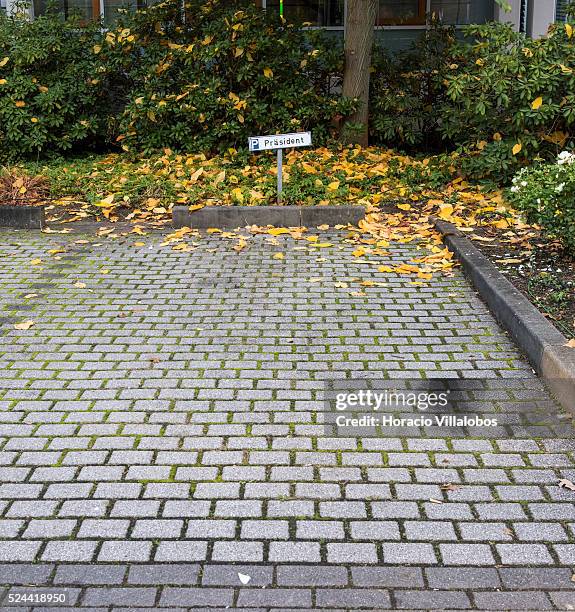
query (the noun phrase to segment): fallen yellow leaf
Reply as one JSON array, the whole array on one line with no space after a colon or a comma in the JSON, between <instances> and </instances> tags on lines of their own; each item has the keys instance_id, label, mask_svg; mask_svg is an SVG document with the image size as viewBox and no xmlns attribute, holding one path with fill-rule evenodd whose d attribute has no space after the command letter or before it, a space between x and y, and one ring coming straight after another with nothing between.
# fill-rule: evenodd
<instances>
[{"instance_id":1,"label":"fallen yellow leaf","mask_svg":"<svg viewBox=\"0 0 575 612\"><path fill-rule=\"evenodd\" d=\"M27 320L20 323L14 324L14 329L21 330L27 330L34 326L35 322L31 320Z\"/></svg>"},{"instance_id":2,"label":"fallen yellow leaf","mask_svg":"<svg viewBox=\"0 0 575 612\"><path fill-rule=\"evenodd\" d=\"M273 259L282 260L284 259L284 254L282 253L277 253L273 255Z\"/></svg>"}]
</instances>

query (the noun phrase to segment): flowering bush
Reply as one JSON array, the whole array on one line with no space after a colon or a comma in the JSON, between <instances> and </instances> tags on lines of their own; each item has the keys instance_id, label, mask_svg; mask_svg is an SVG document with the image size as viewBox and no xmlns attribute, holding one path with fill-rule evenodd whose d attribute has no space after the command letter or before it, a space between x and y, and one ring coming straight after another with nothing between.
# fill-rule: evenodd
<instances>
[{"instance_id":1,"label":"flowering bush","mask_svg":"<svg viewBox=\"0 0 575 612\"><path fill-rule=\"evenodd\" d=\"M519 171L513 179L512 186L508 191L508 200L520 210L525 212L528 220L541 226L550 237L560 240L564 247L575 254L575 152L565 151L558 156L556 163L537 164Z\"/></svg>"}]
</instances>

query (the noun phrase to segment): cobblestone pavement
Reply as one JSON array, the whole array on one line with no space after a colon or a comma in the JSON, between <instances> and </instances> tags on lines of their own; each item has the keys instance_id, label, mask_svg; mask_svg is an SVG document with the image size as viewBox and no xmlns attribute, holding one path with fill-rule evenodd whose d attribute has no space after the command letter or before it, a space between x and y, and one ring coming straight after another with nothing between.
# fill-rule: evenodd
<instances>
[{"instance_id":1,"label":"cobblestone pavement","mask_svg":"<svg viewBox=\"0 0 575 612\"><path fill-rule=\"evenodd\" d=\"M317 249L281 236L277 247L259 235L239 254L225 240L207 236L191 254L160 246L161 235L114 240L86 236L5 232L0 234L0 582L0 597L21 592L21 585L36 585L67 593L67 605L99 611L140 609L440 609L522 610L575 609L572 575L575 562L575 493L557 486L559 478L575 478L573 429L460 274L418 284L358 263L340 235L327 235L333 246ZM474 378L484 395L468 397L470 410L498 414L504 424L491 430L415 431L381 437L337 437L326 430L323 396L325 380L424 377ZM388 282L358 294L355 278ZM404 261L413 254L413 246L395 245L393 259ZM14 330L14 324L27 318L36 322L30 330Z\"/></svg>"}]
</instances>

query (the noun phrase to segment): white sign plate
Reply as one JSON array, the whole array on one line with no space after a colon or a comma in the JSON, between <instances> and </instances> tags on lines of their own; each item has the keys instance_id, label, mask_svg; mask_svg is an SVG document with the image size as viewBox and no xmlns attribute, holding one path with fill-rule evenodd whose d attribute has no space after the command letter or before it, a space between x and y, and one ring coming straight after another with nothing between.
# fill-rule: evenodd
<instances>
[{"instance_id":1,"label":"white sign plate","mask_svg":"<svg viewBox=\"0 0 575 612\"><path fill-rule=\"evenodd\" d=\"M249 137L249 150L252 152L298 147L311 146L312 142L311 137L311 132L297 132L299 133L282 134L263 136L257 136Z\"/></svg>"}]
</instances>

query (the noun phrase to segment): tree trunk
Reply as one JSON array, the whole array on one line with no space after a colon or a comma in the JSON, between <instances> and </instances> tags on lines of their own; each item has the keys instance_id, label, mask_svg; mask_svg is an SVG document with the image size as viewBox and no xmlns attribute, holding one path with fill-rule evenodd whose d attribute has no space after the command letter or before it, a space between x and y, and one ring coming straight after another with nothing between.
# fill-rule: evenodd
<instances>
[{"instance_id":1,"label":"tree trunk","mask_svg":"<svg viewBox=\"0 0 575 612\"><path fill-rule=\"evenodd\" d=\"M343 87L343 96L360 99L360 106L358 111L348 118L344 124L341 137L343 142L348 144L352 143L367 146L368 140L369 93L370 71L374 33L374 28L378 5L378 0L348 0L347 5L345 40L345 65Z\"/></svg>"}]
</instances>

